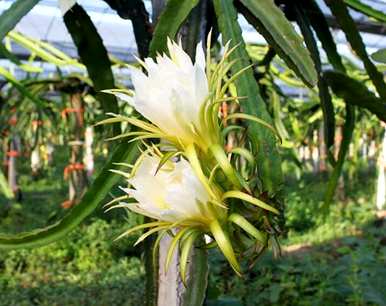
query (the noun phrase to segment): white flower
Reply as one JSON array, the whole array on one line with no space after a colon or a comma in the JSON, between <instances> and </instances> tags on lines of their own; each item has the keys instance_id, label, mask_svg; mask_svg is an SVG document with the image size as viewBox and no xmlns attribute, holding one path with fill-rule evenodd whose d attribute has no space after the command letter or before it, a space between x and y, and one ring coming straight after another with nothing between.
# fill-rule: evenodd
<instances>
[{"instance_id":1,"label":"white flower","mask_svg":"<svg viewBox=\"0 0 386 306\"><path fill-rule=\"evenodd\" d=\"M165 134L176 136L184 144L192 143L197 135L193 130L201 131L200 122L200 110L208 96L208 81L205 72L205 56L201 44L197 45L195 63L193 64L189 56L185 53L180 44L168 40L169 58L166 54L157 56L156 61L150 58L146 58L143 65L147 72L147 75L138 69L132 69L132 80L135 91L135 96L131 99L125 98L134 108L146 118L161 129Z\"/></svg>"},{"instance_id":2,"label":"white flower","mask_svg":"<svg viewBox=\"0 0 386 306\"><path fill-rule=\"evenodd\" d=\"M183 159L177 162L168 162L156 173L157 168L160 162L158 157L146 155L132 178L128 180L129 184L136 189L122 189L135 199L139 203L133 204L129 204L125 206L133 211L158 220L170 222L175 222L187 220L207 223L211 220L210 215L206 209L206 205L209 199L209 195L195 174L189 163Z\"/></svg>"}]
</instances>

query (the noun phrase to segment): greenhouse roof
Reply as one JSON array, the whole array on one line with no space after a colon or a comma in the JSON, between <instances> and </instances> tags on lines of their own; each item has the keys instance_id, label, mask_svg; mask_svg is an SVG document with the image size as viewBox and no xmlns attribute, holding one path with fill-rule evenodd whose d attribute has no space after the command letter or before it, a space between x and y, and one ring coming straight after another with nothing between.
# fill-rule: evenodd
<instances>
[{"instance_id":1,"label":"greenhouse roof","mask_svg":"<svg viewBox=\"0 0 386 306\"><path fill-rule=\"evenodd\" d=\"M121 18L108 6L106 2L99 0L78 0L78 3L85 7L92 19L110 52L114 53L123 59L128 58L136 49L134 37L130 20L125 20ZM19 31L29 36L47 41L68 50L73 49L72 40L68 33L62 20L61 13L58 7L57 0L41 0L29 14L23 18L16 28ZM371 33L364 34L364 39L367 46L374 49L384 47L386 47L386 27L385 25L383 35L369 34ZM257 36L253 30L244 21L244 35L247 41L252 43L263 42L262 38ZM386 0L365 0L364 2L381 11L386 11ZM4 10L10 6L14 0L4 0L0 2L0 12ZM357 21L363 23L367 22L366 17L359 13L353 12L353 15ZM330 15L328 8L324 5L323 1L318 1L327 15ZM343 37L337 30L336 37L338 42L344 43ZM152 9L150 1L145 1L148 10Z\"/></svg>"},{"instance_id":2,"label":"greenhouse roof","mask_svg":"<svg viewBox=\"0 0 386 306\"><path fill-rule=\"evenodd\" d=\"M124 61L129 62L133 60L133 56L137 51L131 21L120 18L103 0L77 0L84 7L93 21L103 39L106 46L110 53ZM57 0L42 0L16 25L16 30L28 36L49 42L73 57L77 56L76 50L64 24ZM386 26L383 26L379 23L375 24L362 14L352 11L353 16L362 30L362 36L364 41L370 52L386 46ZM255 30L244 20L242 20L243 36L248 43L265 43L263 37L257 34ZM347 46L343 33L337 29L334 33L340 51L355 62L359 63L357 59L352 55L349 46ZM365 3L381 11L386 11L386 0L361 0ZM0 3L0 13L9 7L16 0L2 0ZM29 55L23 48L17 48L13 50L20 58L24 58ZM323 0L317 0L326 15L332 19L330 11L324 4ZM151 11L151 1L145 0L145 4L148 10ZM7 64L7 60L1 60L2 64Z\"/></svg>"}]
</instances>

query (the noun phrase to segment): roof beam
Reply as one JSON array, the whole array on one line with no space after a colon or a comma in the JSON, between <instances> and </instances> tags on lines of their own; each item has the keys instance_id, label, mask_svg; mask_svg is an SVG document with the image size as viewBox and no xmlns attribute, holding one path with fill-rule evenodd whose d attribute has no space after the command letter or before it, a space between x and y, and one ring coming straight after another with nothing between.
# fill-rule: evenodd
<instances>
[{"instance_id":1,"label":"roof beam","mask_svg":"<svg viewBox=\"0 0 386 306\"><path fill-rule=\"evenodd\" d=\"M368 21L364 21L356 19L355 22L359 31L361 32L379 35L386 35L386 25L380 23ZM331 27L336 29L340 29L340 27L335 17L327 15L325 16L326 18L328 23Z\"/></svg>"}]
</instances>

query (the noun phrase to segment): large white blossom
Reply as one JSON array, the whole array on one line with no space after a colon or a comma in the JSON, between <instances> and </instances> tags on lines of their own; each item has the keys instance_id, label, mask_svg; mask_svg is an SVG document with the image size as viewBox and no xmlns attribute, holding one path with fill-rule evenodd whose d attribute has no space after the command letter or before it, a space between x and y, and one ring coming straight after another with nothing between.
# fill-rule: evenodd
<instances>
[{"instance_id":1,"label":"large white blossom","mask_svg":"<svg viewBox=\"0 0 386 306\"><path fill-rule=\"evenodd\" d=\"M160 162L160 158L146 155L132 178L128 180L129 184L134 188L125 188L124 190L139 203L133 204L128 204L127 207L133 211L158 220L170 222L175 222L187 220L192 220L200 222L207 223L210 218L206 211L206 205L209 199L209 196L204 187L196 176L191 166L186 160L182 159L177 162L168 162L157 172L157 168Z\"/></svg>"},{"instance_id":2,"label":"large white blossom","mask_svg":"<svg viewBox=\"0 0 386 306\"><path fill-rule=\"evenodd\" d=\"M147 74L136 68L132 68L132 80L135 91L133 99L126 99L137 111L167 134L175 136L180 139L183 143L191 143L196 135L196 131L201 132L200 121L200 110L205 101L208 96L208 82L205 70L205 55L201 44L197 44L195 63L193 64L188 54L185 53L180 44L168 40L169 57L166 54L157 56L156 61L150 58L144 60L143 65L146 70Z\"/></svg>"},{"instance_id":3,"label":"large white blossom","mask_svg":"<svg viewBox=\"0 0 386 306\"><path fill-rule=\"evenodd\" d=\"M219 118L219 110L222 103L239 99L241 97L225 95L235 78L251 67L241 70L228 80L223 81L233 63L226 60L233 50L226 45L223 58L218 64L210 64L210 45L207 49L207 63L201 44L197 45L196 56L194 63L183 50L180 44L168 40L168 54L158 55L155 60L148 58L140 62L145 71L133 68L132 77L134 92L123 89L116 89L104 91L130 103L146 120L132 116L109 114L113 117L105 120L101 124L124 122L137 127L131 131L120 135L114 138L133 137L133 140L142 140L147 150L142 153L138 161L133 165L131 174L117 170L113 170L127 178L130 187L122 189L128 194L113 200L109 204L120 202L111 208L123 207L154 219L150 222L131 228L117 238L120 238L139 230L149 229L137 239L137 244L153 233L165 233L169 230L179 229L168 252L169 259L178 242L182 250L181 271L184 278L187 261L187 255L195 240L202 234L208 234L215 242L238 274L240 267L235 254L227 222L242 229L261 244L265 246L267 242L267 236L259 231L246 217L236 211L229 212L227 203L230 199L278 214L277 209L253 196L247 182L239 174L224 150L222 129L224 120L235 119L251 120L273 130L271 126L259 118L244 113L233 113L224 118ZM253 164L253 156L248 150L239 148L241 156ZM146 139L159 139L159 143L150 145L146 143ZM121 203L129 198L135 199L137 203ZM217 170L223 172L221 180L217 182ZM176 156L180 156L181 160L175 163L170 160Z\"/></svg>"}]
</instances>

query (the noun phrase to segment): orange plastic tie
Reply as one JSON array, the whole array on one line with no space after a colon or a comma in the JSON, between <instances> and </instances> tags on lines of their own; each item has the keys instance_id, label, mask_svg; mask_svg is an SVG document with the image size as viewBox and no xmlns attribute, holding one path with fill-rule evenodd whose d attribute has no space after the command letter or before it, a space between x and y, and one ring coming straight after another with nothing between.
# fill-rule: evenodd
<instances>
[{"instance_id":1,"label":"orange plastic tie","mask_svg":"<svg viewBox=\"0 0 386 306\"><path fill-rule=\"evenodd\" d=\"M61 113L62 118L65 119L67 114L70 113L83 113L84 111L84 109L82 108L65 108Z\"/></svg>"},{"instance_id":2,"label":"orange plastic tie","mask_svg":"<svg viewBox=\"0 0 386 306\"><path fill-rule=\"evenodd\" d=\"M32 126L36 127L39 126L43 125L43 121L39 120L33 120L32 122Z\"/></svg>"},{"instance_id":3,"label":"orange plastic tie","mask_svg":"<svg viewBox=\"0 0 386 306\"><path fill-rule=\"evenodd\" d=\"M20 155L18 151L12 150L10 151L8 151L7 154L8 157L18 157Z\"/></svg>"},{"instance_id":4,"label":"orange plastic tie","mask_svg":"<svg viewBox=\"0 0 386 306\"><path fill-rule=\"evenodd\" d=\"M85 169L85 165L81 163L75 163L73 164L69 164L69 165L65 167L64 172L64 178L67 180L71 172L76 171L81 171Z\"/></svg>"},{"instance_id":5,"label":"orange plastic tie","mask_svg":"<svg viewBox=\"0 0 386 306\"><path fill-rule=\"evenodd\" d=\"M221 105L220 109L222 117L225 119L228 117L228 106L227 102L223 102Z\"/></svg>"},{"instance_id":6,"label":"orange plastic tie","mask_svg":"<svg viewBox=\"0 0 386 306\"><path fill-rule=\"evenodd\" d=\"M13 117L9 119L8 122L9 125L14 126L17 124L17 118L15 117Z\"/></svg>"},{"instance_id":7,"label":"orange plastic tie","mask_svg":"<svg viewBox=\"0 0 386 306\"><path fill-rule=\"evenodd\" d=\"M343 137L341 134L337 134L336 136L335 134L335 142L339 142L338 143L342 141Z\"/></svg>"},{"instance_id":8,"label":"orange plastic tie","mask_svg":"<svg viewBox=\"0 0 386 306\"><path fill-rule=\"evenodd\" d=\"M64 209L68 209L72 207L74 205L74 201L68 200L64 201L62 204L61 202L61 207Z\"/></svg>"}]
</instances>

